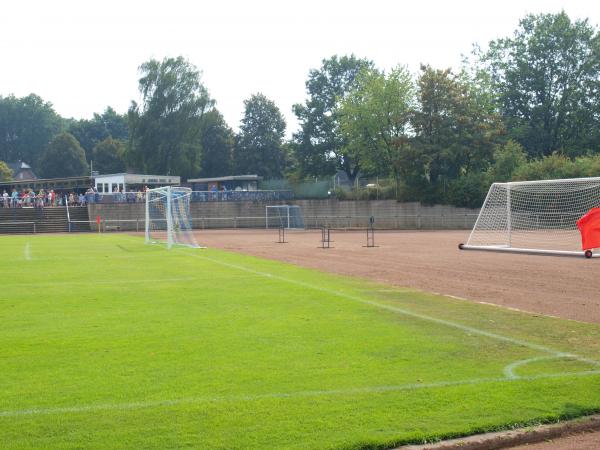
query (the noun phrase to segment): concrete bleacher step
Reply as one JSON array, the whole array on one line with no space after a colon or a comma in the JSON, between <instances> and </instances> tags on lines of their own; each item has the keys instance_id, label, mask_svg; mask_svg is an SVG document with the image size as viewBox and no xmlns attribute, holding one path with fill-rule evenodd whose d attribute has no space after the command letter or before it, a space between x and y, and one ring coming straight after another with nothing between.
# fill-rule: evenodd
<instances>
[{"instance_id":1,"label":"concrete bleacher step","mask_svg":"<svg viewBox=\"0 0 600 450\"><path fill-rule=\"evenodd\" d=\"M67 207L28 208L0 208L0 233L54 233L74 231L90 231L88 211L87 213L87 207L69 207L69 216L67 214ZM69 225L69 217L72 221Z\"/></svg>"},{"instance_id":2,"label":"concrete bleacher step","mask_svg":"<svg viewBox=\"0 0 600 450\"><path fill-rule=\"evenodd\" d=\"M88 208L84 206L79 206L77 207L70 207L69 211L71 223L71 231L74 232L91 231L89 221L89 217Z\"/></svg>"}]
</instances>

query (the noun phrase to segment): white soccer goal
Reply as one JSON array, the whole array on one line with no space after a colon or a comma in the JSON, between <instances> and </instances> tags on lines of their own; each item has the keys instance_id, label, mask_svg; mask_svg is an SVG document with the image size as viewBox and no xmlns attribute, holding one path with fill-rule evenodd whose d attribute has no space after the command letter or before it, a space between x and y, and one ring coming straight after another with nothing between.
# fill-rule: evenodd
<instances>
[{"instance_id":1,"label":"white soccer goal","mask_svg":"<svg viewBox=\"0 0 600 450\"><path fill-rule=\"evenodd\" d=\"M146 243L166 243L169 249L176 245L183 245L191 247L198 247L193 234L190 217L190 205L191 189L182 187L173 187L169 186L148 190L146 193L146 202L145 239Z\"/></svg>"},{"instance_id":2,"label":"white soccer goal","mask_svg":"<svg viewBox=\"0 0 600 450\"><path fill-rule=\"evenodd\" d=\"M600 206L600 178L580 178L521 182L495 183L491 186L467 243L458 245L462 249L505 251L561 255L600 256L589 251L582 250L581 236L576 224L578 220L593 208Z\"/></svg>"},{"instance_id":3,"label":"white soccer goal","mask_svg":"<svg viewBox=\"0 0 600 450\"><path fill-rule=\"evenodd\" d=\"M301 208L296 205L267 205L265 213L265 220L266 228L277 228L300 229L304 229L304 219Z\"/></svg>"}]
</instances>

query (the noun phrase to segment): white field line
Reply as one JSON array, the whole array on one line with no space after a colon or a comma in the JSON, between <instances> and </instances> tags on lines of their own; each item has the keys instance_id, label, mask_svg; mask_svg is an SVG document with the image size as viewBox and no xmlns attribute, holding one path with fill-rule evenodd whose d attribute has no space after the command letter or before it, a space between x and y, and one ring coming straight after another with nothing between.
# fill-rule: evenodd
<instances>
[{"instance_id":1,"label":"white field line","mask_svg":"<svg viewBox=\"0 0 600 450\"><path fill-rule=\"evenodd\" d=\"M225 402L246 402L273 399L294 399L341 395L380 394L380 393L460 386L467 385L478 385L492 383L500 383L572 377L578 377L600 375L600 370L593 371L567 372L516 378L479 378L467 380L445 381L415 384L415 383L396 385L324 390L314 390L258 394L252 395L240 395L204 397L193 397L165 400L155 400L119 403L111 403L49 408L37 408L0 411L0 418L57 414L93 412L107 410L134 410L147 408L176 406L184 404L191 404Z\"/></svg>"},{"instance_id":2,"label":"white field line","mask_svg":"<svg viewBox=\"0 0 600 450\"><path fill-rule=\"evenodd\" d=\"M287 278L269 273L256 270L243 266L229 263L195 253L184 253L187 255L196 257L202 259L227 267L251 273L267 278L274 279L332 295L357 302L373 306L407 316L461 330L465 332L525 347L548 354L558 358L571 358L594 365L600 365L600 361L593 360L575 354L562 352L548 347L533 343L520 339L509 337L453 322L418 313L402 308L381 303L356 296L310 284L300 281Z\"/></svg>"},{"instance_id":3,"label":"white field line","mask_svg":"<svg viewBox=\"0 0 600 450\"><path fill-rule=\"evenodd\" d=\"M541 356L543 357L538 357L521 360L516 361L506 366L503 371L506 378L511 379L515 379L522 378L515 373L515 369L533 362L548 360L560 359L559 357L553 356Z\"/></svg>"},{"instance_id":4,"label":"white field line","mask_svg":"<svg viewBox=\"0 0 600 450\"><path fill-rule=\"evenodd\" d=\"M30 246L29 240L28 242L26 242L24 249L24 256L25 260L30 261L32 260Z\"/></svg>"}]
</instances>

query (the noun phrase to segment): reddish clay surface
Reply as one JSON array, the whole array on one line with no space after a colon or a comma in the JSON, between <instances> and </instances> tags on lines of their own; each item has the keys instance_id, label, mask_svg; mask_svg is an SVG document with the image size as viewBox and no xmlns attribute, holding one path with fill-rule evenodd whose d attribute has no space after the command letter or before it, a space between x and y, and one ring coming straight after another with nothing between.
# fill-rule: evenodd
<instances>
[{"instance_id":1,"label":"reddish clay surface","mask_svg":"<svg viewBox=\"0 0 600 450\"><path fill-rule=\"evenodd\" d=\"M286 232L286 244L278 244L278 230L207 230L198 233L198 241L208 246L287 262L338 274L358 276L385 283L455 296L474 301L487 302L531 312L587 322L600 323L600 258L559 257L457 250L457 244L466 240L468 231L449 231L421 232L417 231L375 232L375 247L367 249L366 232L331 231L331 249L321 249L321 231ZM517 447L520 450L583 450L600 449L600 432L582 434L549 442Z\"/></svg>"},{"instance_id":2,"label":"reddish clay surface","mask_svg":"<svg viewBox=\"0 0 600 450\"><path fill-rule=\"evenodd\" d=\"M589 450L600 449L600 432L596 432L592 433L586 433L565 437L551 441L513 447L513 450L551 450L549 449L558 450Z\"/></svg>"}]
</instances>

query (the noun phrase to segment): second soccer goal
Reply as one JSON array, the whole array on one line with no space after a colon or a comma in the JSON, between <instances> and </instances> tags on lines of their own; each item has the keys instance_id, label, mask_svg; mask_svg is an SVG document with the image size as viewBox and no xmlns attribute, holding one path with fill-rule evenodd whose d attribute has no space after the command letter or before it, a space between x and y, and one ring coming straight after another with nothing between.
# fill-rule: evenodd
<instances>
[{"instance_id":1,"label":"second soccer goal","mask_svg":"<svg viewBox=\"0 0 600 450\"><path fill-rule=\"evenodd\" d=\"M304 222L304 218L300 206L294 205L266 205L265 218L266 228L277 228L302 229L305 227Z\"/></svg>"}]
</instances>

